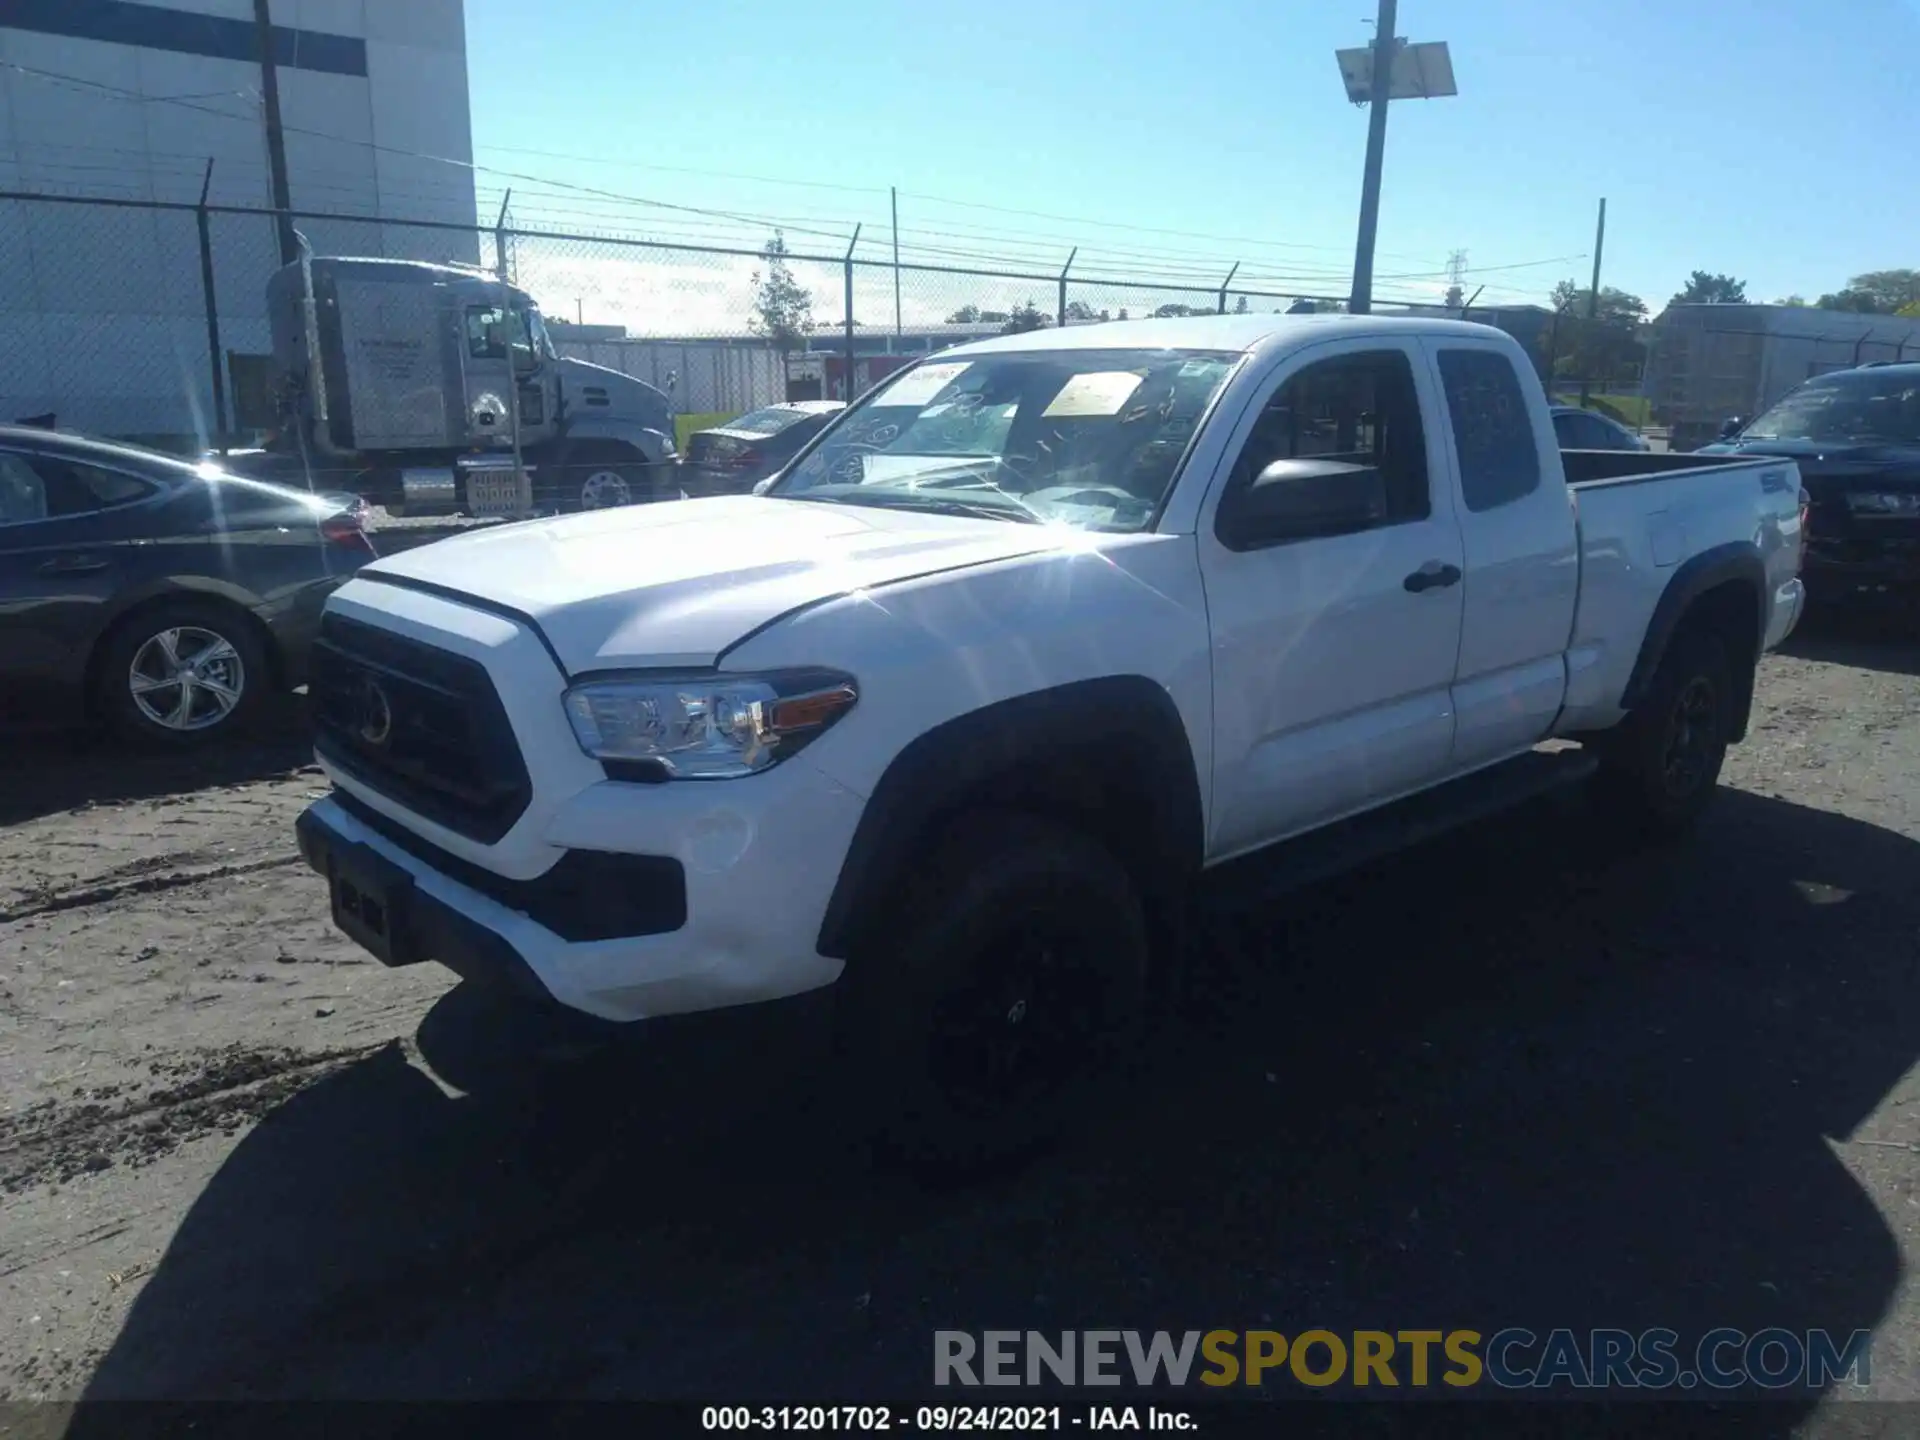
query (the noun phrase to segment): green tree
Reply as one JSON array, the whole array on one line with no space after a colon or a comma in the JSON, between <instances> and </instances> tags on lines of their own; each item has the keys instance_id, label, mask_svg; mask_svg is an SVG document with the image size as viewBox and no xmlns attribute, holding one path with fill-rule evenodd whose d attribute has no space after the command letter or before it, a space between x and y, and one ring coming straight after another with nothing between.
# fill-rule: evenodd
<instances>
[{"instance_id":1,"label":"green tree","mask_svg":"<svg viewBox=\"0 0 1920 1440\"><path fill-rule=\"evenodd\" d=\"M1842 290L1822 295L1817 302L1818 308L1867 313L1892 314L1920 300L1920 270L1908 268L1868 272L1852 277Z\"/></svg>"},{"instance_id":2,"label":"green tree","mask_svg":"<svg viewBox=\"0 0 1920 1440\"><path fill-rule=\"evenodd\" d=\"M967 304L959 308L947 316L947 323L962 324L969 324L978 323L980 319L980 308L973 304Z\"/></svg>"},{"instance_id":3,"label":"green tree","mask_svg":"<svg viewBox=\"0 0 1920 1440\"><path fill-rule=\"evenodd\" d=\"M754 271L753 280L753 312L749 320L752 331L769 339L783 358L799 346L814 328L810 293L793 275L789 259L790 254L782 232L777 229L760 255L765 268Z\"/></svg>"},{"instance_id":4,"label":"green tree","mask_svg":"<svg viewBox=\"0 0 1920 1440\"><path fill-rule=\"evenodd\" d=\"M1553 349L1553 375L1573 378L1607 380L1625 377L1644 360L1645 350L1638 333L1647 319L1648 308L1642 298L1614 287L1601 287L1592 320L1587 319L1589 291L1568 278L1555 286L1551 296L1557 314L1549 335Z\"/></svg>"},{"instance_id":5,"label":"green tree","mask_svg":"<svg viewBox=\"0 0 1920 1440\"><path fill-rule=\"evenodd\" d=\"M1088 303L1079 300L1069 301L1066 310L1066 316L1069 321L1088 322L1104 318L1104 315L1097 314Z\"/></svg>"},{"instance_id":6,"label":"green tree","mask_svg":"<svg viewBox=\"0 0 1920 1440\"><path fill-rule=\"evenodd\" d=\"M1807 308L1809 302L1802 295L1795 293L1779 298L1772 302L1774 305L1796 308Z\"/></svg>"},{"instance_id":7,"label":"green tree","mask_svg":"<svg viewBox=\"0 0 1920 1440\"><path fill-rule=\"evenodd\" d=\"M1712 273L1697 269L1692 271L1686 285L1669 300L1668 305L1689 304L1748 304L1744 282L1723 274Z\"/></svg>"},{"instance_id":8,"label":"green tree","mask_svg":"<svg viewBox=\"0 0 1920 1440\"><path fill-rule=\"evenodd\" d=\"M1002 331L1009 334L1023 333L1044 328L1050 324L1050 318L1036 307L1030 299L1015 308L1006 316Z\"/></svg>"},{"instance_id":9,"label":"green tree","mask_svg":"<svg viewBox=\"0 0 1920 1440\"><path fill-rule=\"evenodd\" d=\"M1159 306L1151 314L1156 318L1179 317L1214 313L1210 307L1199 307L1176 303L1170 303Z\"/></svg>"},{"instance_id":10,"label":"green tree","mask_svg":"<svg viewBox=\"0 0 1920 1440\"><path fill-rule=\"evenodd\" d=\"M1244 314L1248 313L1249 309L1248 299L1244 294L1237 298L1233 313L1238 314Z\"/></svg>"},{"instance_id":11,"label":"green tree","mask_svg":"<svg viewBox=\"0 0 1920 1440\"><path fill-rule=\"evenodd\" d=\"M1456 283L1447 288L1443 302L1446 308L1453 309L1462 308L1464 303L1464 288Z\"/></svg>"}]
</instances>

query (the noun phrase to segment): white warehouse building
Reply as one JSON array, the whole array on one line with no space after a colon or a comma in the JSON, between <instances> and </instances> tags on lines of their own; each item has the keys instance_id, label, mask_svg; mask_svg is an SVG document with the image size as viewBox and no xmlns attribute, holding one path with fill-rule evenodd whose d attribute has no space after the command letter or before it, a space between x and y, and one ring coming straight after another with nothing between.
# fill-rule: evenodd
<instances>
[{"instance_id":1,"label":"white warehouse building","mask_svg":"<svg viewBox=\"0 0 1920 1440\"><path fill-rule=\"evenodd\" d=\"M197 201L240 207L272 206L261 37L254 0L8 0L0 6L0 307L0 422L52 412L61 426L119 435L209 438L218 428ZM477 238L463 0L270 0L270 19L289 191L299 230L320 254L372 254L473 263L483 259ZM227 422L259 423L268 349L264 282L281 258L273 217L214 211L206 215ZM27 195L123 203L70 203ZM372 216L372 224L323 217Z\"/></svg>"}]
</instances>

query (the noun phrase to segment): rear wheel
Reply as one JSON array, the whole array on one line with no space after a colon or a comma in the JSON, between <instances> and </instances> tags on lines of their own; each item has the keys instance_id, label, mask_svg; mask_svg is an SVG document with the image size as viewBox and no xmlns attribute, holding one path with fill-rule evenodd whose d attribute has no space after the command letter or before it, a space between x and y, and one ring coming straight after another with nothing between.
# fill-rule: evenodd
<instances>
[{"instance_id":1,"label":"rear wheel","mask_svg":"<svg viewBox=\"0 0 1920 1440\"><path fill-rule=\"evenodd\" d=\"M252 717L269 683L267 659L251 620L236 608L185 598L153 606L121 624L106 641L95 675L95 700L101 714L122 736L150 745L183 748L216 742L242 728Z\"/></svg>"},{"instance_id":2,"label":"rear wheel","mask_svg":"<svg viewBox=\"0 0 1920 1440\"><path fill-rule=\"evenodd\" d=\"M867 1109L869 1126L883 1152L923 1172L961 1173L1023 1157L1059 1137L1136 1040L1143 1007L1148 952L1147 927L1131 880L1117 860L1085 834L1047 820L1018 813L967 818L927 859L881 940L857 954L842 1018L853 1100Z\"/></svg>"},{"instance_id":3,"label":"rear wheel","mask_svg":"<svg viewBox=\"0 0 1920 1440\"><path fill-rule=\"evenodd\" d=\"M1596 799L1607 813L1639 832L1655 835L1677 834L1690 827L1713 797L1728 746L1734 693L1732 670L1723 641L1706 629L1683 629L1672 639L1643 700L1601 753L1602 764L1593 781Z\"/></svg>"}]
</instances>

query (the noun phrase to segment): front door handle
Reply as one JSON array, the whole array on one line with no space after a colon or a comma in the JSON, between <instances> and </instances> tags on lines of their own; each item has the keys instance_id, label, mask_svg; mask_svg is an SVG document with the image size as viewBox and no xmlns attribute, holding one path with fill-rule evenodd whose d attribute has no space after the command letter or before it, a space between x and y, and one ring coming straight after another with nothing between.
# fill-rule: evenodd
<instances>
[{"instance_id":1,"label":"front door handle","mask_svg":"<svg viewBox=\"0 0 1920 1440\"><path fill-rule=\"evenodd\" d=\"M1436 562L1430 562L1408 575L1402 584L1408 592L1419 593L1431 589L1448 587L1458 582L1462 577L1462 569L1451 564Z\"/></svg>"},{"instance_id":2,"label":"front door handle","mask_svg":"<svg viewBox=\"0 0 1920 1440\"><path fill-rule=\"evenodd\" d=\"M96 556L82 555L71 555L52 558L38 567L40 574L65 574L69 575L95 573L108 569L110 561Z\"/></svg>"}]
</instances>

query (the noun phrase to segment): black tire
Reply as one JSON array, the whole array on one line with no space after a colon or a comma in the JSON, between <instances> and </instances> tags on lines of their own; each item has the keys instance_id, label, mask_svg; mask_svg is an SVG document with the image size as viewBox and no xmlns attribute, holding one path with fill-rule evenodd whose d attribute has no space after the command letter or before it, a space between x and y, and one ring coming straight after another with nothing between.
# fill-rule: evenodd
<instances>
[{"instance_id":1,"label":"black tire","mask_svg":"<svg viewBox=\"0 0 1920 1440\"><path fill-rule=\"evenodd\" d=\"M1601 747L1601 766L1593 780L1593 794L1604 814L1633 833L1655 838L1677 835L1689 829L1713 798L1730 737L1734 697L1733 670L1723 641L1707 629L1684 628L1674 635L1642 702Z\"/></svg>"},{"instance_id":2,"label":"black tire","mask_svg":"<svg viewBox=\"0 0 1920 1440\"><path fill-rule=\"evenodd\" d=\"M967 817L926 857L878 940L855 955L841 1012L843 1079L882 1155L930 1178L954 1178L1024 1158L1054 1141L1135 1046L1143 1013L1149 938L1139 899L1126 872L1112 855L1080 831L1023 813L982 813Z\"/></svg>"},{"instance_id":3,"label":"black tire","mask_svg":"<svg viewBox=\"0 0 1920 1440\"><path fill-rule=\"evenodd\" d=\"M123 738L151 747L182 749L220 743L250 726L273 683L268 658L253 619L239 608L214 601L182 598L166 600L141 610L117 624L104 641L93 670L93 702L98 716ZM187 679L184 696L179 681L136 691L135 669L144 681L164 680L169 673ZM224 691L235 693L230 704Z\"/></svg>"},{"instance_id":4,"label":"black tire","mask_svg":"<svg viewBox=\"0 0 1920 1440\"><path fill-rule=\"evenodd\" d=\"M564 450L553 464L553 479L539 487L546 503L566 514L649 502L664 498L676 498L677 492L666 494L661 474L672 467L650 464L644 457L623 446L585 445Z\"/></svg>"}]
</instances>

